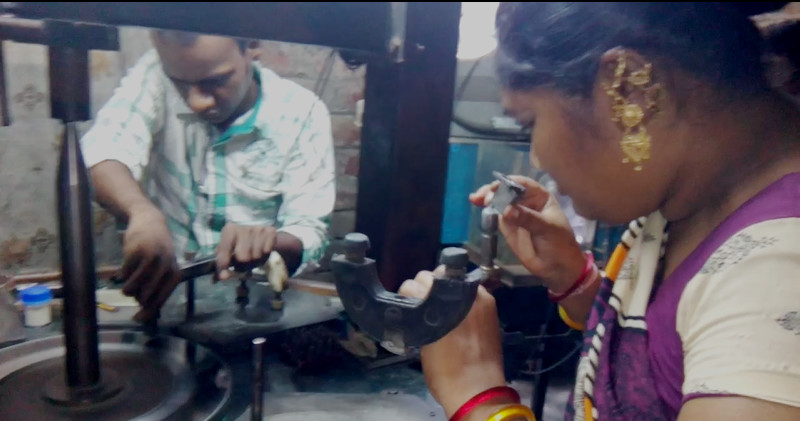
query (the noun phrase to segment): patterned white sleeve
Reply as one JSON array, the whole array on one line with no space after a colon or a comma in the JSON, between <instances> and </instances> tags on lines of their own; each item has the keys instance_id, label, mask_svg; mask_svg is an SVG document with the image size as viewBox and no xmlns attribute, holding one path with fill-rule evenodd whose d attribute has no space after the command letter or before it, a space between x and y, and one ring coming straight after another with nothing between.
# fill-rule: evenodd
<instances>
[{"instance_id":1,"label":"patterned white sleeve","mask_svg":"<svg viewBox=\"0 0 800 421\"><path fill-rule=\"evenodd\" d=\"M321 258L329 242L329 233L330 219L335 203L335 166L331 122L328 110L322 101L316 100L310 113L307 123L303 125L303 132L292 149L282 177L283 200L278 214L279 230L295 236L302 242L304 251L300 271L304 270L304 264L312 263Z\"/></svg>"},{"instance_id":2,"label":"patterned white sleeve","mask_svg":"<svg viewBox=\"0 0 800 421\"><path fill-rule=\"evenodd\" d=\"M164 120L164 100L166 83L156 51L152 50L143 56L127 73L107 103L99 110L91 128L81 139L81 146L85 162L89 168L103 161L115 160L127 165L135 179L140 180L144 168L148 162L153 133L158 131Z\"/></svg>"},{"instance_id":3,"label":"patterned white sleeve","mask_svg":"<svg viewBox=\"0 0 800 421\"><path fill-rule=\"evenodd\" d=\"M683 386L684 401L697 397L713 395L735 395L755 398L800 408L800 299L800 218L785 218L758 223L745 229L728 239L708 260L699 272L686 287L679 303L676 326L683 343L685 376Z\"/></svg>"}]
</instances>

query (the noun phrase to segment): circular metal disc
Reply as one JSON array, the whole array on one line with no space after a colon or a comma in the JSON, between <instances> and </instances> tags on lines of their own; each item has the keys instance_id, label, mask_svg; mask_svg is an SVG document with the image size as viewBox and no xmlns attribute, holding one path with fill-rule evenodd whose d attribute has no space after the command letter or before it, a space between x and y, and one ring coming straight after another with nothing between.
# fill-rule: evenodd
<instances>
[{"instance_id":1,"label":"circular metal disc","mask_svg":"<svg viewBox=\"0 0 800 421\"><path fill-rule=\"evenodd\" d=\"M82 405L61 405L48 398L53 385L63 385L65 372L63 335L26 342L0 350L0 420L24 419L29 421L82 420L110 421L123 420L151 421L162 420L208 420L221 418L230 399L230 370L220 359L204 348L175 337L149 337L140 332L102 331L99 333L101 368L101 376L113 374L115 387L122 386L119 392L110 394L110 398Z\"/></svg>"}]
</instances>

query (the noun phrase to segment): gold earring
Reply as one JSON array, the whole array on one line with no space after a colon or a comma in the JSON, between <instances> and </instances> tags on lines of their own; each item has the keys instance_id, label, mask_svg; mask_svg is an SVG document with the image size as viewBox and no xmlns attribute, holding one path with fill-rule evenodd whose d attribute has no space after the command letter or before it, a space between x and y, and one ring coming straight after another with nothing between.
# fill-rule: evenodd
<instances>
[{"instance_id":1,"label":"gold earring","mask_svg":"<svg viewBox=\"0 0 800 421\"><path fill-rule=\"evenodd\" d=\"M612 84L605 86L605 91L612 99L614 116L611 120L620 124L623 131L623 137L620 144L624 156L621 162L626 163L634 162L634 171L642 171L641 162L650 158L651 137L643 123L657 111L657 102L660 89L660 84L651 84L652 65L648 63L641 69L630 73L627 77L625 76L627 65L625 56L620 56L617 61ZM631 103L621 92L631 93L637 89L642 91L646 109L635 103Z\"/></svg>"}]
</instances>

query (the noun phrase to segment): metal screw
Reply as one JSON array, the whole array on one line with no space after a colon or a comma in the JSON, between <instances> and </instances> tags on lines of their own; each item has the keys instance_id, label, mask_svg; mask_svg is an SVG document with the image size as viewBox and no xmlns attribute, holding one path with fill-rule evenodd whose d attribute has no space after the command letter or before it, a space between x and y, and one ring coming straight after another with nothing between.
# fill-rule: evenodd
<instances>
[{"instance_id":1,"label":"metal screw","mask_svg":"<svg viewBox=\"0 0 800 421\"><path fill-rule=\"evenodd\" d=\"M492 207L488 206L482 210L481 215L481 230L484 232L489 234L497 232L499 227L499 212Z\"/></svg>"},{"instance_id":2,"label":"metal screw","mask_svg":"<svg viewBox=\"0 0 800 421\"><path fill-rule=\"evenodd\" d=\"M461 270L466 269L469 262L469 257L465 249L457 247L449 247L442 250L440 257L440 263L446 266L447 269Z\"/></svg>"},{"instance_id":3,"label":"metal screw","mask_svg":"<svg viewBox=\"0 0 800 421\"><path fill-rule=\"evenodd\" d=\"M348 233L344 239L344 250L347 259L354 262L362 262L366 255L367 250L369 250L370 246L369 238L365 235L361 233Z\"/></svg>"}]
</instances>

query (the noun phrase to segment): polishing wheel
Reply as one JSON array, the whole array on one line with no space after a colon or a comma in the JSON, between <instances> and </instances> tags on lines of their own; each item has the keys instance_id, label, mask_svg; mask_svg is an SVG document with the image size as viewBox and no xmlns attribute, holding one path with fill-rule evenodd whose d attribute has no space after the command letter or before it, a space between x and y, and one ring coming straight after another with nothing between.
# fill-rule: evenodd
<instances>
[{"instance_id":1,"label":"polishing wheel","mask_svg":"<svg viewBox=\"0 0 800 421\"><path fill-rule=\"evenodd\" d=\"M123 420L151 421L162 420L222 420L230 400L231 376L229 368L215 355L205 348L179 338L171 337L151 337L139 332L115 331L98 331L100 363L102 374L101 382L92 390L81 391L66 387L64 335L60 335L22 343L0 350L0 419L9 421L94 420L100 421Z\"/></svg>"}]
</instances>

